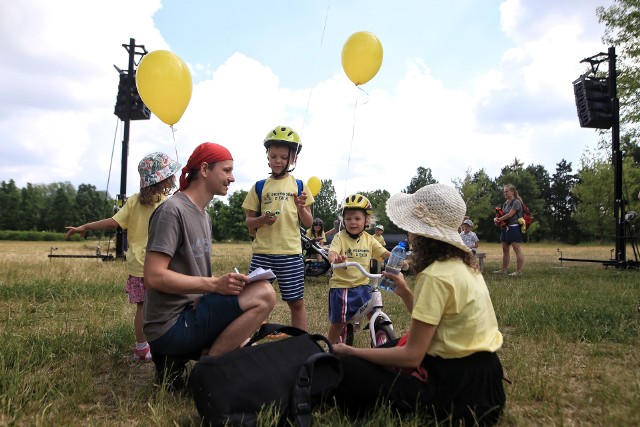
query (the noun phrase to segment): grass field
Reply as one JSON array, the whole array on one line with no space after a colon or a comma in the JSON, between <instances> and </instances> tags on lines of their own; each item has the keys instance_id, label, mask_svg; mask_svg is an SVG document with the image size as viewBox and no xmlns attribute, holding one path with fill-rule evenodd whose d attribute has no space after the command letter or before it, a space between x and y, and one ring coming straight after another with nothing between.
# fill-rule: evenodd
<instances>
[{"instance_id":1,"label":"grass field","mask_svg":"<svg viewBox=\"0 0 640 427\"><path fill-rule=\"evenodd\" d=\"M153 366L132 361L134 307L128 303L123 288L126 277L125 263L88 259L48 258L52 244L45 242L0 242L0 425L200 425L200 420L190 398L175 396L152 385ZM606 269L597 263L559 262L558 248L566 258L609 260L610 246L561 246L542 244L525 244L526 267L523 277L493 276L491 272L499 267L501 253L498 244L482 244L482 252L486 252L485 275L505 342L499 354L512 385L505 385L508 400L506 412L499 425L604 426L640 426L640 272ZM305 298L311 331L327 334L327 277L308 279ZM235 266L246 272L250 256L249 244L214 244L214 274L228 272ZM385 311L393 318L396 331L406 332L410 317L395 295L384 293ZM56 254L95 254L95 242L55 242ZM315 414L315 426L349 425L334 409ZM280 300L269 320L288 324L289 311ZM366 423L377 425L400 425L382 410ZM361 332L357 344L366 346L366 339ZM403 425L421 425L415 420L403 420Z\"/></svg>"}]
</instances>

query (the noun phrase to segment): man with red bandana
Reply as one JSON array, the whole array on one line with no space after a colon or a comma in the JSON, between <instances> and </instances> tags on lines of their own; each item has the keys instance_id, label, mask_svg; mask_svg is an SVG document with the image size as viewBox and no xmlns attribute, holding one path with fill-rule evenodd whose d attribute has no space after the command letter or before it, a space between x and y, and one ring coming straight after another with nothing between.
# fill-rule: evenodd
<instances>
[{"instance_id":1,"label":"man with red bandana","mask_svg":"<svg viewBox=\"0 0 640 427\"><path fill-rule=\"evenodd\" d=\"M260 327L275 305L275 290L266 280L249 283L247 275L228 273L219 277L212 276L211 259L211 220L205 209L214 196L227 194L230 183L234 181L232 155L225 147L212 143L203 143L195 149L182 171L179 190L157 209L151 217L144 269L144 275L147 297L144 306L144 331L151 347L158 381L178 389L184 384L181 376L188 359L198 359L201 354L220 355L238 347Z\"/></svg>"}]
</instances>

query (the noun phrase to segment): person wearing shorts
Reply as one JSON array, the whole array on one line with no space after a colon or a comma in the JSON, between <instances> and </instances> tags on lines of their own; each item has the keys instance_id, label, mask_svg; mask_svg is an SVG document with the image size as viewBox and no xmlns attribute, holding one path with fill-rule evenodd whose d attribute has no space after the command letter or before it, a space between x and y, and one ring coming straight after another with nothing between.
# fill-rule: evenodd
<instances>
[{"instance_id":1,"label":"person wearing shorts","mask_svg":"<svg viewBox=\"0 0 640 427\"><path fill-rule=\"evenodd\" d=\"M517 220L523 216L523 208L522 200L514 185L510 184L506 184L503 188L504 194L506 200L503 206L503 215L499 217L494 218L494 223L499 224L504 221L507 226L501 229L500 240L502 247L503 258L502 259L502 269L493 272L495 274L508 274L511 276L519 276L523 274L524 260L524 256L521 245L522 241L521 227ZM516 256L516 270L509 274L508 269L510 261L510 247L512 247Z\"/></svg>"},{"instance_id":2,"label":"person wearing shorts","mask_svg":"<svg viewBox=\"0 0 640 427\"><path fill-rule=\"evenodd\" d=\"M252 242L252 258L249 268L250 272L259 267L271 269L276 277L282 300L287 303L291 313L291 325L306 331L308 326L306 309L304 303L304 260L302 254L300 223L308 228L313 222L310 206L315 200L305 182L300 193L295 177L290 173L295 167L299 152L302 148L298 134L291 127L279 126L268 132L263 142L266 152L271 175L265 182L259 199L255 184L249 191L242 205L245 210L247 228L255 231L255 237Z\"/></svg>"},{"instance_id":3,"label":"person wearing shorts","mask_svg":"<svg viewBox=\"0 0 640 427\"><path fill-rule=\"evenodd\" d=\"M371 234L364 232L371 221L372 207L368 199L359 193L347 197L342 206L341 216L345 227L333 237L329 252L329 262L334 263L340 263L348 261L357 262L369 272L371 260L379 257L385 260L389 258L390 254ZM328 333L328 338L331 343L337 343L346 321L350 319L364 303L371 298L371 287L369 283L369 279L358 270L349 268L347 269L335 269L329 281L330 286L329 295L329 317L330 325Z\"/></svg>"},{"instance_id":4,"label":"person wearing shorts","mask_svg":"<svg viewBox=\"0 0 640 427\"><path fill-rule=\"evenodd\" d=\"M203 354L217 356L240 347L261 325L275 305L275 291L265 279L249 283L248 276L232 272L218 277L212 276L211 220L206 208L215 195L226 195L230 184L234 181L232 156L225 147L212 143L203 143L194 150L181 174L179 191L165 201L152 215L149 225L149 235L144 266L144 273L147 296L144 306L144 330L152 350L157 382L178 390L185 384L182 375L187 359L197 359Z\"/></svg>"},{"instance_id":5,"label":"person wearing shorts","mask_svg":"<svg viewBox=\"0 0 640 427\"><path fill-rule=\"evenodd\" d=\"M136 313L134 319L134 330L136 342L133 354L134 360L148 362L152 361L152 354L143 330L143 304L145 300L145 291L143 275L143 269L148 233L148 227L149 219L154 211L167 197L175 187L175 174L180 168L180 164L169 158L165 153L155 152L145 156L139 163L138 170L140 177L140 192L129 197L123 207L118 210L113 217L75 227L67 227L66 239L70 238L74 233L80 233L83 237L88 230L114 229L120 227L127 230L128 246L126 256L127 268L129 275L125 287L125 291L128 295L130 303L136 304Z\"/></svg>"}]
</instances>

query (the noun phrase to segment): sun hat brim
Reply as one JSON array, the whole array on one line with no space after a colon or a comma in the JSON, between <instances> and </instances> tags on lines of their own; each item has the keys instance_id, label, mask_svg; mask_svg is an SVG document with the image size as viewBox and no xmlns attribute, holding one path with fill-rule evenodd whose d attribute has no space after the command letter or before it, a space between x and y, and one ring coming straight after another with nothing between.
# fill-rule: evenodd
<instances>
[{"instance_id":1,"label":"sun hat brim","mask_svg":"<svg viewBox=\"0 0 640 427\"><path fill-rule=\"evenodd\" d=\"M386 204L386 211L389 218L395 225L404 230L411 233L447 243L468 253L472 252L464 243L456 227L444 223L435 213L438 209L429 209L428 203L417 200L416 194L397 193L389 198ZM459 225L461 221L454 221ZM464 207L464 202L460 201ZM464 211L461 217L464 216Z\"/></svg>"},{"instance_id":2,"label":"sun hat brim","mask_svg":"<svg viewBox=\"0 0 640 427\"><path fill-rule=\"evenodd\" d=\"M172 159L168 158L166 165L161 169L157 171L153 172L149 171L148 175L141 176L140 183L140 188L143 188L151 186L163 181L169 178L181 169L181 164L176 161Z\"/></svg>"}]
</instances>

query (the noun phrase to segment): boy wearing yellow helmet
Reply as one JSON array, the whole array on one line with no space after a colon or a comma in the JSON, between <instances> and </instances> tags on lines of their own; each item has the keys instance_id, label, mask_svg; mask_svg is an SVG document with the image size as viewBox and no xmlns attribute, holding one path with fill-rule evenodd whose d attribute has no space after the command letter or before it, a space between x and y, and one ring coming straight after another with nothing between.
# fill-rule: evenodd
<instances>
[{"instance_id":1,"label":"boy wearing yellow helmet","mask_svg":"<svg viewBox=\"0 0 640 427\"><path fill-rule=\"evenodd\" d=\"M304 304L304 260L302 254L300 230L300 222L307 228L311 226L313 222L310 206L315 200L305 182L300 192L294 176L290 174L295 168L297 157L302 148L298 134L291 127L279 126L267 133L264 142L271 176L265 180L259 195L255 184L247 195L242 205L246 213L246 225L251 230L256 230L252 246L253 254L249 270L252 271L258 268L271 269L276 276L283 301L287 303L291 311L291 325L307 331L307 316Z\"/></svg>"},{"instance_id":2,"label":"boy wearing yellow helmet","mask_svg":"<svg viewBox=\"0 0 640 427\"><path fill-rule=\"evenodd\" d=\"M365 269L369 270L371 260L379 257L385 260L389 258L390 254L375 238L364 230L370 223L373 211L370 201L364 196L360 194L355 194L347 197L342 205L341 216L344 228L333 237L329 252L329 262L334 263L339 263L351 261L360 263ZM351 318L360 307L371 298L371 287L368 282L368 278L355 269L336 269L330 278L329 305L329 315L330 325L328 333L328 338L331 343L337 343L342 329L346 321Z\"/></svg>"}]
</instances>

